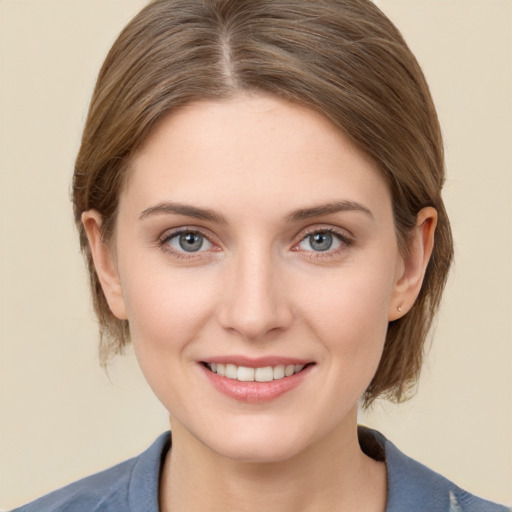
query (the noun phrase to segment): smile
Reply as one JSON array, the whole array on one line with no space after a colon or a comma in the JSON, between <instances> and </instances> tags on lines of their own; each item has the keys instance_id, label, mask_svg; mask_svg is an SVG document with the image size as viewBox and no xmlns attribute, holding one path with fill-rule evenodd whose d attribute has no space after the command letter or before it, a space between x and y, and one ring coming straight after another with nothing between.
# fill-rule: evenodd
<instances>
[{"instance_id":1,"label":"smile","mask_svg":"<svg viewBox=\"0 0 512 512\"><path fill-rule=\"evenodd\" d=\"M242 382L269 382L282 379L286 377L290 377L302 371L306 365L302 364L296 364L268 366L253 368L255 367L238 366L234 364L226 363L205 363L205 366L212 372L219 376L224 377Z\"/></svg>"},{"instance_id":2,"label":"smile","mask_svg":"<svg viewBox=\"0 0 512 512\"><path fill-rule=\"evenodd\" d=\"M219 357L212 360L202 361L199 366L202 370L204 375L215 389L231 399L242 402L251 403L263 403L276 399L282 395L291 391L299 386L314 372L315 362L288 358L265 357L253 359L237 356Z\"/></svg>"}]
</instances>

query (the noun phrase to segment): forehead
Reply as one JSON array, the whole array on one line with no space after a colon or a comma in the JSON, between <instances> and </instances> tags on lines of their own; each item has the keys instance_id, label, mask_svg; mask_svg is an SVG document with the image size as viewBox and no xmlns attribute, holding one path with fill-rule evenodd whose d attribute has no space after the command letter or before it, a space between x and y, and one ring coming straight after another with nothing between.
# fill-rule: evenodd
<instances>
[{"instance_id":1,"label":"forehead","mask_svg":"<svg viewBox=\"0 0 512 512\"><path fill-rule=\"evenodd\" d=\"M172 199L208 207L213 204L253 207L255 212L268 203L290 208L303 207L313 203L335 201L342 199L362 202L380 198L390 203L387 187L377 166L372 159L362 152L337 128L325 117L305 107L270 96L256 95L242 95L226 101L202 101L191 104L164 118L154 130L132 162L130 178L121 198L136 200L142 209L149 202Z\"/></svg>"}]
</instances>

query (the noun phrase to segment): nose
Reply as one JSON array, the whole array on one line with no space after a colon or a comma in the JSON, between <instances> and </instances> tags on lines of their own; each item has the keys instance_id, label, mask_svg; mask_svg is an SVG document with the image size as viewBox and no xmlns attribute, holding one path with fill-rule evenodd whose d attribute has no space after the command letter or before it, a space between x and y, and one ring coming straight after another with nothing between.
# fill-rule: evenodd
<instances>
[{"instance_id":1,"label":"nose","mask_svg":"<svg viewBox=\"0 0 512 512\"><path fill-rule=\"evenodd\" d=\"M266 255L264 251L252 250L244 253L232 261L231 270L227 276L227 281L218 313L219 321L223 328L234 333L247 340L261 340L271 333L282 331L289 327L292 320L292 310L288 299L286 287L278 266L270 254Z\"/></svg>"}]
</instances>

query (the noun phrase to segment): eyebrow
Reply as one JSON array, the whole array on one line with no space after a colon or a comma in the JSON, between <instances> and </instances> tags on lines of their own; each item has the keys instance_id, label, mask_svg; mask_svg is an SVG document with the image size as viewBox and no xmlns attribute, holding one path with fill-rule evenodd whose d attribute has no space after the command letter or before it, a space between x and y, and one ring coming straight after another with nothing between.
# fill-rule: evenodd
<instances>
[{"instance_id":1,"label":"eyebrow","mask_svg":"<svg viewBox=\"0 0 512 512\"><path fill-rule=\"evenodd\" d=\"M213 222L220 224L227 224L227 220L221 215L209 209L201 208L174 202L163 202L146 209L139 215L139 220L143 220L154 215L176 214L193 218L200 220ZM344 200L342 201L332 202L298 210L293 211L285 217L288 222L295 222L345 211L358 211L364 213L373 219L374 217L372 213L369 209L357 202Z\"/></svg>"},{"instance_id":2,"label":"eyebrow","mask_svg":"<svg viewBox=\"0 0 512 512\"><path fill-rule=\"evenodd\" d=\"M227 224L226 219L221 215L211 210L173 202L163 202L144 210L139 216L139 220L143 220L153 215L174 214L181 215L205 221L208 221L221 224Z\"/></svg>"},{"instance_id":3,"label":"eyebrow","mask_svg":"<svg viewBox=\"0 0 512 512\"><path fill-rule=\"evenodd\" d=\"M290 213L286 217L288 221L293 222L310 219L314 217L318 217L335 213L347 211L358 211L364 213L374 220L374 215L368 208L357 202L344 200L345 201L340 201L323 204L303 209L296 210Z\"/></svg>"}]
</instances>

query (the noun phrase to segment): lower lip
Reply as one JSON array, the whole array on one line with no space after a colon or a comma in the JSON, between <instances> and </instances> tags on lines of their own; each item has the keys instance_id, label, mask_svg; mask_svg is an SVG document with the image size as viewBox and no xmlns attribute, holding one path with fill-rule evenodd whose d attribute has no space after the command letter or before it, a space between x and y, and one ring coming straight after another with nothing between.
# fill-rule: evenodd
<instances>
[{"instance_id":1,"label":"lower lip","mask_svg":"<svg viewBox=\"0 0 512 512\"><path fill-rule=\"evenodd\" d=\"M277 398L289 391L297 387L307 376L310 372L313 365L309 365L299 372L289 377L286 377L268 382L259 382L253 381L249 382L245 382L220 376L207 368L201 364L200 365L206 376L215 388L225 395L240 402L253 403L258 403L267 402Z\"/></svg>"}]
</instances>

